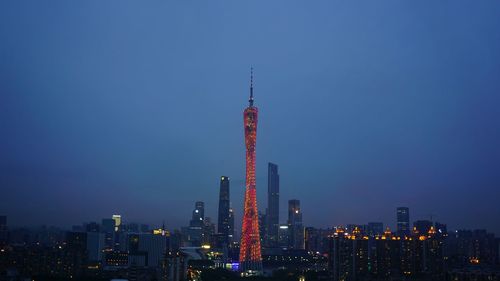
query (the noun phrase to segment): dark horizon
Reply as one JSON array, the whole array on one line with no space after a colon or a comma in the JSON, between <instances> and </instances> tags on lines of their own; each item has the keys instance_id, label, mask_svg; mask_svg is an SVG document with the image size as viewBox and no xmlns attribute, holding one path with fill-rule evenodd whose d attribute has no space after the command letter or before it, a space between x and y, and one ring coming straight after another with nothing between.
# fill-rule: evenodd
<instances>
[{"instance_id":1,"label":"dark horizon","mask_svg":"<svg viewBox=\"0 0 500 281\"><path fill-rule=\"evenodd\" d=\"M68 226L121 214L125 221L158 224L165 220L169 229L187 225L195 201L205 201L207 215L216 221L219 180L222 175L231 177L231 204L235 211L235 230L241 231L245 160L242 110L247 106L250 69L253 65L255 105L260 109L257 148L257 191L259 211L264 212L267 204L267 162L277 163L280 173L280 222L285 222L288 199L300 199L304 226L328 227L350 223L361 224L380 221L395 230L397 206L409 206L411 221L430 218L448 225L449 229L485 229L500 235L500 175L498 171L500 155L500 54L500 2L475 2L404 3L387 1L360 4L323 1L313 4L283 2L227 3L175 3L155 2L145 5L127 1L113 3L56 1L51 5L33 1L29 3L0 2L0 156L1 215L8 215L9 225L46 225Z\"/></svg>"}]
</instances>

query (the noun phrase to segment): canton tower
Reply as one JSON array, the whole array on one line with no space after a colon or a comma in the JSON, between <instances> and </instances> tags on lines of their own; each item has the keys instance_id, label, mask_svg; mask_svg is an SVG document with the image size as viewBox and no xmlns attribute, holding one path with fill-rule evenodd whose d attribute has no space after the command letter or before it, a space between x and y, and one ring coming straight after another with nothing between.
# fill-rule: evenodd
<instances>
[{"instance_id":1,"label":"canton tower","mask_svg":"<svg viewBox=\"0 0 500 281\"><path fill-rule=\"evenodd\" d=\"M244 211L241 236L239 262L240 260L240 270L244 272L258 272L262 271L262 263L259 228L256 192L255 167L255 163L256 155L255 151L257 130L258 112L258 108L253 106L253 69L251 73L250 94L249 105L244 111L244 124L246 155L246 186L244 204Z\"/></svg>"}]
</instances>

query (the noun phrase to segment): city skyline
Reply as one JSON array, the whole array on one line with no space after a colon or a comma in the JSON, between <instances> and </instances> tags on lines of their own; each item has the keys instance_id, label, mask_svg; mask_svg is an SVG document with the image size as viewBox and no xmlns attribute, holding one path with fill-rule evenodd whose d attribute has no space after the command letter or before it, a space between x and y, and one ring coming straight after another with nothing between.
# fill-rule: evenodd
<instances>
[{"instance_id":1,"label":"city skyline","mask_svg":"<svg viewBox=\"0 0 500 281\"><path fill-rule=\"evenodd\" d=\"M257 162L258 210L265 211L266 202L267 162L277 163L280 169L280 223L286 222L287 200L300 199L304 226L325 227L350 223L382 222L396 230L394 209L403 205L410 208L412 221L431 218L448 224L449 228L484 228L500 234L500 226L495 223L499 215L500 181L497 162L500 157L499 65L500 38L498 34L500 4L456 2L452 9L442 3L433 3L433 9L422 3L368 3L364 6L325 2L305 8L298 4L287 4L287 13L281 11L282 3L230 4L224 13L206 3L194 16L190 7L155 3L155 12L125 1L121 5L81 3L71 7L60 2L49 8L38 2L29 7L16 3L0 6L0 21L5 44L0 47L0 132L0 183L3 194L0 215L7 215L11 225L72 225L74 221L93 221L119 213L125 221L165 222L174 229L184 225L196 201L206 202L206 216L216 221L220 175L231 177L231 206L235 211L235 230L241 229L245 169L240 112L244 107L249 66L255 66L261 123Z\"/></svg>"}]
</instances>

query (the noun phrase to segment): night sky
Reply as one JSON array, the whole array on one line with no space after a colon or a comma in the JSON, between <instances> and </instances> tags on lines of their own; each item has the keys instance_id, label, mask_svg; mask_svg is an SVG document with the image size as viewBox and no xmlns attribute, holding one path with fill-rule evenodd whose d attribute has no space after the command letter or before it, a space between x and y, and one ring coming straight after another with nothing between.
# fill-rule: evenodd
<instances>
[{"instance_id":1,"label":"night sky","mask_svg":"<svg viewBox=\"0 0 500 281\"><path fill-rule=\"evenodd\" d=\"M259 109L257 149L257 190L260 210L264 212L267 202L267 161L279 164L281 187L281 222L286 222L286 201L300 198L305 225L321 227L378 220L395 227L396 206L410 206L411 220L432 218L454 228L485 228L500 234L500 7L499 1L283 1L0 1L0 214L7 214L10 226L49 224L67 227L87 221L98 221L119 212L127 222L142 222L159 225L164 220L169 228L187 225L196 200L206 201L206 213L215 221L220 175L231 177L231 199L239 226L243 201L245 163L242 110L248 105L250 66L254 66L255 104Z\"/></svg>"}]
</instances>

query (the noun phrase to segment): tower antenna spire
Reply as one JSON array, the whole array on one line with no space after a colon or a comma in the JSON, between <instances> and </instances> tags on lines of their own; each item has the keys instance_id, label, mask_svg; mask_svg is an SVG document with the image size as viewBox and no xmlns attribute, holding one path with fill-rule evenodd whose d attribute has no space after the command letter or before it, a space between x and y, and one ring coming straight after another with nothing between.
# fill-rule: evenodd
<instances>
[{"instance_id":1,"label":"tower antenna spire","mask_svg":"<svg viewBox=\"0 0 500 281\"><path fill-rule=\"evenodd\" d=\"M251 67L250 88L250 97L249 102L250 106L253 106L253 67Z\"/></svg>"},{"instance_id":2,"label":"tower antenna spire","mask_svg":"<svg viewBox=\"0 0 500 281\"><path fill-rule=\"evenodd\" d=\"M244 209L241 234L239 260L241 273L256 275L262 274L262 257L260 239L258 211L257 207L256 184L256 179L255 175L256 169L256 163L255 161L256 153L255 149L256 145L257 132L258 108L253 106L253 67L251 67L249 107L245 108L243 113L244 121L244 127L246 154L246 171Z\"/></svg>"}]
</instances>

